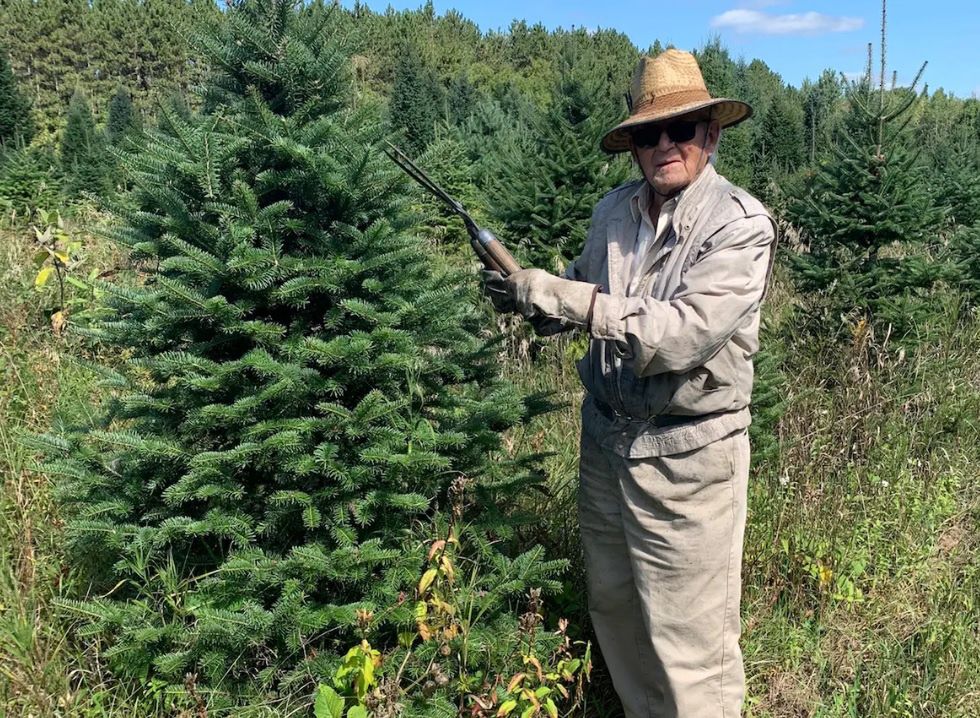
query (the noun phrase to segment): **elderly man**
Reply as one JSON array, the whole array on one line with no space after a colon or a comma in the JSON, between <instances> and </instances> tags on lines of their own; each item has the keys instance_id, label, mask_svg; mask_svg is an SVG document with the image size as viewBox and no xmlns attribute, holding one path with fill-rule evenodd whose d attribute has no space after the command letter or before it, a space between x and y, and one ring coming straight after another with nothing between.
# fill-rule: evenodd
<instances>
[{"instance_id":1,"label":"elderly man","mask_svg":"<svg viewBox=\"0 0 980 718\"><path fill-rule=\"evenodd\" d=\"M644 177L615 189L598 202L584 249L560 279L539 269L522 270L506 278L487 272L486 287L497 310L519 312L544 335L578 327L591 335L590 350L577 366L587 392L582 411L579 510L588 579L589 605L599 643L628 718L737 718L743 701L744 675L739 645L741 568L749 458L747 430L753 373L752 358L758 348L759 312L769 275L777 229L762 203L716 173L710 161L722 130L752 115L744 102L710 97L694 56L670 49L654 59L643 57L633 75L631 115L602 138L602 149L614 153L630 150Z\"/></svg>"}]
</instances>

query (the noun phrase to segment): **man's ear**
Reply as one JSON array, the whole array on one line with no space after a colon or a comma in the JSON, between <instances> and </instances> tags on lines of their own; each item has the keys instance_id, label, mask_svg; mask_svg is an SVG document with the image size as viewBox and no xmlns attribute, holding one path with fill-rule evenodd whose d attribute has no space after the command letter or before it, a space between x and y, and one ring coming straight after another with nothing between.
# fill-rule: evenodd
<instances>
[{"instance_id":1,"label":"man's ear","mask_svg":"<svg viewBox=\"0 0 980 718\"><path fill-rule=\"evenodd\" d=\"M713 120L709 122L707 133L707 140L705 144L705 150L709 155L714 155L717 149L721 130L719 121Z\"/></svg>"}]
</instances>

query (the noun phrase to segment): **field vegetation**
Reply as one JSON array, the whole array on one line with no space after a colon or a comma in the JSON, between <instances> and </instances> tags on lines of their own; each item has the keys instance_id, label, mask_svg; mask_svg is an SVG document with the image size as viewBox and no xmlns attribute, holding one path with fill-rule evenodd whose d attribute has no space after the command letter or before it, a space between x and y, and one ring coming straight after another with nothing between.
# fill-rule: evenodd
<instances>
[{"instance_id":1,"label":"field vegetation","mask_svg":"<svg viewBox=\"0 0 980 718\"><path fill-rule=\"evenodd\" d=\"M226 11L209 2L12 2L0 6L0 37L12 38L0 74L0 122L0 714L8 716L359 716L622 715L588 627L576 513L578 407L583 395L573 363L586 347L580 336L541 340L516 321L495 318L483 299L461 225L383 165L381 137L394 137L529 263L555 269L578 251L594 201L634 170L598 154L597 137L623 110L620 93L639 51L617 32L554 31L516 21L506 33L483 33L456 13L348 10L325 3L246 2ZM754 402L753 457L744 569L743 634L750 718L974 718L980 710L980 102L873 82L884 67L851 84L831 70L800 88L788 86L760 60L735 60L715 40L696 50L713 93L752 101L758 118L723 137L719 170L767 200L784 229L778 264L765 311ZM292 409L311 385L340 421L318 430L340 449L324 459ZM221 450L264 440L243 462L250 478L223 469ZM210 459L173 470L171 450L201 451L210 440ZM416 347L448 347L438 368L411 363ZM195 321L236 336L235 346L209 347ZM264 56L263 40L285 38L304 51ZM137 63L126 48L149 31L157 39ZM203 275L195 266L221 247L223 266ZM243 322L227 308L247 305L261 321ZM320 250L319 276L305 264L309 246ZM211 39L188 45L185 25ZM394 477L381 499L368 489ZM409 300L425 292L428 316ZM371 355L365 335L389 351ZM322 21L323 45L309 31Z\"/></svg>"}]
</instances>

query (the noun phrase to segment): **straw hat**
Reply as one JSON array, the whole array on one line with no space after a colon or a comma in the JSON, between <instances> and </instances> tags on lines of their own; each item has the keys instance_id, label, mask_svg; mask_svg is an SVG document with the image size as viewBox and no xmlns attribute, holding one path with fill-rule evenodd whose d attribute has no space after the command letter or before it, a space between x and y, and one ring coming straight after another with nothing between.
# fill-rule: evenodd
<instances>
[{"instance_id":1,"label":"straw hat","mask_svg":"<svg viewBox=\"0 0 980 718\"><path fill-rule=\"evenodd\" d=\"M692 54L670 48L654 58L645 56L641 58L633 74L630 97L631 106L629 117L605 135L600 143L603 149L611 153L627 151L630 147L629 133L632 128L644 124L663 121L712 107L711 118L719 122L722 128L734 125L748 118L752 113L752 108L745 102L723 98L712 98L709 94L696 60Z\"/></svg>"}]
</instances>

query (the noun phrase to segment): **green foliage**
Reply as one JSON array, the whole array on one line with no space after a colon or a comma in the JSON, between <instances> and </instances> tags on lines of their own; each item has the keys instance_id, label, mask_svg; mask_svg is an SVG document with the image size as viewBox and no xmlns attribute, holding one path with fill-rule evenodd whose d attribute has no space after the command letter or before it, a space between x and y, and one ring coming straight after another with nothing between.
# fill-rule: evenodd
<instances>
[{"instance_id":1,"label":"green foliage","mask_svg":"<svg viewBox=\"0 0 980 718\"><path fill-rule=\"evenodd\" d=\"M124 86L120 85L110 101L105 130L108 141L114 145L118 145L141 131L142 123L140 116L135 111L129 92Z\"/></svg>"},{"instance_id":2,"label":"green foliage","mask_svg":"<svg viewBox=\"0 0 980 718\"><path fill-rule=\"evenodd\" d=\"M15 144L19 142L25 143L30 141L34 131L33 122L30 115L31 106L29 101L18 87L10 66L6 51L0 45L0 146Z\"/></svg>"},{"instance_id":3,"label":"green foliage","mask_svg":"<svg viewBox=\"0 0 980 718\"><path fill-rule=\"evenodd\" d=\"M456 12L349 9L326 0L302 3L300 24L310 30L327 17L331 38L342 38L354 89L308 90L345 63L308 73L305 40L259 56L252 27L228 32L248 47L202 53L186 40L193 23L225 23L213 0L9 0L0 4L0 25L16 84L31 99L38 139L0 154L0 210L46 228L36 208L57 208L62 173L53 150L72 89L82 87L99 113L122 87L140 114L160 117L145 155L126 161L138 184L112 233L135 253L119 265L138 269L137 287L96 281L113 263L82 267L65 278L65 314L105 320L72 329L102 338L101 389L69 357L76 337L51 335L41 313L57 301L56 269L39 293L32 234L3 230L0 342L0 475L0 605L0 703L15 714L170 715L230 704L236 691L282 686L234 715L308 713L315 685L325 683L350 710L400 705L404 716L494 715L510 700L514 716L534 706L524 687L541 688L530 654L547 668L557 640L538 630L531 653L513 613L527 605L522 585L546 585L556 566L515 547L539 542L575 562L576 410L570 407L525 427L533 405L496 382L489 349L471 339L486 323L467 314L472 288L424 250L436 244L452 265L473 267L458 221L375 159L382 115L409 43L445 101L433 102L420 164L511 244L526 237L487 211L504 156L519 169L575 170L575 157L602 157L588 141L561 154L568 127L543 142L542 117L586 104L565 85L572 55L596 106L617 121L637 49L620 32L553 30L523 22L486 34ZM879 248L875 276L856 278L842 260L837 280L817 292L799 272L801 294L785 286L769 300L754 394L753 471L746 553L745 650L751 715L971 715L977 687L975 517L977 327L969 308L978 298L977 160L980 102L925 92L904 116L890 124L928 195L937 223ZM754 118L724 133L717 166L728 178L763 194L775 212L809 195L813 177L842 160L872 142L839 73L829 70L796 92L760 60L738 60L715 39L699 51L712 92L750 101ZM581 392L572 362L582 340L535 345L533 363L519 335L492 350L527 391L551 389L572 406ZM72 540L65 541L45 477L26 471L27 450L11 441L12 425L42 423L53 406L71 444L67 460L52 462ZM496 513L539 476L528 462L509 462L494 431L479 433L473 450L450 445L488 419L514 453L547 451L548 494L521 500L539 521L515 529L518 517ZM890 188L842 179L830 187L899 201L861 204L849 223L907 221L902 203L922 201L903 181ZM459 548L450 545L455 584L432 547L449 532L450 477L465 479ZM556 603L585 640L588 619L579 564ZM902 322L920 341L897 350L885 327L854 317L846 296L872 297L871 319ZM92 621L81 627L52 618L51 599L64 587L103 600L72 606ZM590 715L613 715L618 707L600 660L589 700ZM215 59L241 81L210 88L206 104L190 93ZM361 702L354 684L367 668L364 640L381 658ZM377 375L385 415L357 418ZM831 213L848 214L853 195L823 193ZM560 200L541 175L519 186ZM140 676L136 682L113 679L103 662ZM928 286L939 272L963 294ZM98 413L84 402L101 391L109 403ZM796 168L801 111L805 167ZM932 244L945 245L945 268L936 264ZM546 243L543 267L562 263ZM816 324L835 340L799 331ZM439 368L415 370L433 355ZM885 90L898 109L902 90ZM472 608L487 620L462 621ZM795 251L795 227L782 247Z\"/></svg>"},{"instance_id":4,"label":"green foliage","mask_svg":"<svg viewBox=\"0 0 980 718\"><path fill-rule=\"evenodd\" d=\"M444 94L435 73L425 62L419 49L413 43L406 43L400 61L396 67L390 102L390 123L393 129L403 132L407 149L414 154L422 152L434 138L437 124L442 117L443 99Z\"/></svg>"},{"instance_id":5,"label":"green foliage","mask_svg":"<svg viewBox=\"0 0 980 718\"><path fill-rule=\"evenodd\" d=\"M350 110L349 67L333 41L330 23L299 22L291 1L241 3L230 13L221 35L201 40L215 66L223 68L205 89L204 105L213 112L186 120L164 108L165 129L150 131L147 145L125 161L134 190L115 206L119 221L112 234L148 279L134 288L100 282L107 300L102 319L76 328L122 358L110 381L116 393L91 423L33 443L52 454L44 469L57 478L68 522L68 555L100 598L63 604L86 622L85 635L105 637L112 644L106 655L117 674L161 683L180 693L185 674L193 672L214 707L246 700L240 693L305 690L312 680L334 674L348 646L367 635L383 656L399 651L398 634L417 624L412 602L434 527L467 520L476 616L469 617L474 660L485 674L507 665L508 654L486 649L517 628L507 603L533 586L556 588L552 576L561 566L532 549L510 559L507 543L521 517L511 511L518 496L541 480L534 456L502 457L500 433L533 417L536 403L500 380L493 352L478 336L484 322L470 300L472 283L425 251L410 233L403 179L378 149L384 129L371 109ZM416 678L434 656L436 641L415 651L405 670Z\"/></svg>"},{"instance_id":6,"label":"green foliage","mask_svg":"<svg viewBox=\"0 0 980 718\"><path fill-rule=\"evenodd\" d=\"M963 288L971 304L975 306L980 302L980 220L972 225L957 227L950 239L948 252L952 267L952 279Z\"/></svg>"},{"instance_id":7,"label":"green foliage","mask_svg":"<svg viewBox=\"0 0 980 718\"><path fill-rule=\"evenodd\" d=\"M103 136L97 130L88 99L82 89L77 89L69 103L67 120L60 144L60 158L62 171L65 176L65 189L70 196L77 196L83 192L98 194L104 192L107 186L107 176L110 165Z\"/></svg>"},{"instance_id":8,"label":"green foliage","mask_svg":"<svg viewBox=\"0 0 980 718\"><path fill-rule=\"evenodd\" d=\"M815 162L818 148L822 150L829 147L830 139L839 120L839 114L844 88L837 72L828 69L823 71L816 82L804 81L801 90L803 106L807 156L810 162Z\"/></svg>"},{"instance_id":9,"label":"green foliage","mask_svg":"<svg viewBox=\"0 0 980 718\"><path fill-rule=\"evenodd\" d=\"M761 176L769 176L796 170L802 165L804 156L804 113L800 103L786 92L781 92L774 96L758 124L760 138L756 145L755 165L758 170L768 167L768 171L757 172Z\"/></svg>"},{"instance_id":10,"label":"green foliage","mask_svg":"<svg viewBox=\"0 0 980 718\"><path fill-rule=\"evenodd\" d=\"M925 252L940 222L941 212L926 189L925 172L908 126L910 111L916 98L914 87L903 90L890 91L870 85L870 66L864 79L853 84L847 94L849 106L840 135L844 143L831 157L820 161L789 202L788 216L799 229L809 252L794 257L793 265L799 285L806 291L819 292L819 299L824 301L824 320L837 327L840 315L854 312L890 323L904 333L917 306L910 302L916 291L930 287L941 274L941 269Z\"/></svg>"},{"instance_id":11,"label":"green foliage","mask_svg":"<svg viewBox=\"0 0 980 718\"><path fill-rule=\"evenodd\" d=\"M579 253L585 241L592 209L603 195L629 178L632 170L627 158L606 156L598 150L600 139L621 115L620 102L611 100L608 79L597 73L589 51L584 51L565 58L560 82L550 107L531 122L529 144L513 141L499 148L499 164L492 172L488 188L488 202L492 216L524 264L560 272L568 261Z\"/></svg>"},{"instance_id":12,"label":"green foliage","mask_svg":"<svg viewBox=\"0 0 980 718\"><path fill-rule=\"evenodd\" d=\"M97 108L105 107L121 81L126 83L140 108L150 108L174 91L184 91L202 81L207 67L187 41L191 29L200 24L210 25L221 20L220 5L213 0L102 0L90 3L84 0L12 0L0 4L0 36L6 39L15 75L29 85L34 108L34 121L43 134L50 135L62 127L65 119L62 111L75 88L81 87Z\"/></svg>"},{"instance_id":13,"label":"green foliage","mask_svg":"<svg viewBox=\"0 0 980 718\"><path fill-rule=\"evenodd\" d=\"M11 149L0 153L0 206L5 214L11 213L21 217L30 217L36 207L49 208L57 206L61 193L62 176L57 156L50 148L41 146L31 146L21 149Z\"/></svg>"},{"instance_id":14,"label":"green foliage","mask_svg":"<svg viewBox=\"0 0 980 718\"><path fill-rule=\"evenodd\" d=\"M484 206L485 199L477 186L475 178L476 165L472 162L461 134L457 131L435 139L418 159L418 163L437 184L462 203L469 213L479 223L485 223L486 210ZM419 211L422 224L427 228L427 236L438 242L442 249L460 265L475 264L475 256L469 244L469 236L461 219L442 202L423 189L415 187L416 202L412 206Z\"/></svg>"},{"instance_id":15,"label":"green foliage","mask_svg":"<svg viewBox=\"0 0 980 718\"><path fill-rule=\"evenodd\" d=\"M409 704L414 705L413 713L420 715L442 715L435 706L456 703L482 716L493 715L515 697L527 702L522 694L533 683L554 695L552 705L581 701L583 684L588 677L589 647L584 648L584 657L575 657L570 639L565 634L568 622L562 621L556 634L542 632L540 589L533 589L528 596L528 611L518 617L501 616L497 604L514 590L515 577L522 577L542 559L538 548L511 561L501 559L472 526L454 524L428 547L425 568L415 589L412 613L416 625L398 633L398 650L386 655L376 650L365 640L350 649L332 675L330 684L320 684L316 697L326 715L350 715L370 709L375 714L397 714ZM369 626L375 615L361 612L362 626ZM537 673L530 677L529 665L536 666ZM410 686L422 686L420 691L412 691Z\"/></svg>"},{"instance_id":16,"label":"green foliage","mask_svg":"<svg viewBox=\"0 0 980 718\"><path fill-rule=\"evenodd\" d=\"M939 206L946 208L946 218L951 226L971 226L980 221L980 138L975 137L971 127L961 125L950 130L944 141L935 148L932 160L933 176L929 185L934 202Z\"/></svg>"}]
</instances>

